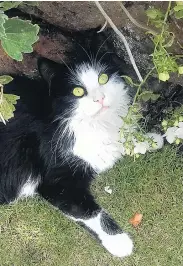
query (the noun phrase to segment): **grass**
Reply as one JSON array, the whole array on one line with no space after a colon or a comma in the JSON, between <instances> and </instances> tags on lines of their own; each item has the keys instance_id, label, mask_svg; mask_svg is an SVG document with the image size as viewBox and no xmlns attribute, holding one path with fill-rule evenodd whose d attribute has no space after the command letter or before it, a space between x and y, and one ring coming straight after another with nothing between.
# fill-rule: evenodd
<instances>
[{"instance_id":1,"label":"grass","mask_svg":"<svg viewBox=\"0 0 183 266\"><path fill-rule=\"evenodd\" d=\"M96 180L93 186L93 190L98 200L112 215L117 220L124 230L130 232L135 242L134 255L123 260L111 256L91 237L81 228L61 215L59 211L54 209L47 203L38 198L19 202L13 205L5 206L0 206L0 266L27 266L31 265L48 266L116 266L120 265L129 266L179 266L183 265L183 187L182 180L183 172L183 159L179 156L177 156L175 150L166 147L163 151L143 156L134 162L130 157L119 163L111 170L106 174L99 176ZM135 212L139 212L143 214L143 221L138 230L132 228L128 221ZM109 185L114 190L111 195L107 194L104 190L105 185Z\"/></svg>"}]
</instances>

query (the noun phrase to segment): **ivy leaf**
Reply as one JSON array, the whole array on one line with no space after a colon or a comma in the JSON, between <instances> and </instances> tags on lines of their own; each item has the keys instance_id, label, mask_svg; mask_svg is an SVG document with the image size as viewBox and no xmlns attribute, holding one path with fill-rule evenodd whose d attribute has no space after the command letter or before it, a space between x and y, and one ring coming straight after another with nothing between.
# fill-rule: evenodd
<instances>
[{"instance_id":1,"label":"ivy leaf","mask_svg":"<svg viewBox=\"0 0 183 266\"><path fill-rule=\"evenodd\" d=\"M175 12L175 16L178 20L179 19L183 18L183 9L177 12Z\"/></svg>"},{"instance_id":2,"label":"ivy leaf","mask_svg":"<svg viewBox=\"0 0 183 266\"><path fill-rule=\"evenodd\" d=\"M162 12L159 10L155 8L148 8L150 9L146 10L146 13L148 17L149 18L155 20L153 19L162 18L164 16Z\"/></svg>"},{"instance_id":3,"label":"ivy leaf","mask_svg":"<svg viewBox=\"0 0 183 266\"><path fill-rule=\"evenodd\" d=\"M0 10L6 11L12 8L16 8L20 5L22 1L2 1L0 4Z\"/></svg>"},{"instance_id":4,"label":"ivy leaf","mask_svg":"<svg viewBox=\"0 0 183 266\"><path fill-rule=\"evenodd\" d=\"M137 97L143 100L145 102L149 101L151 98L152 101L156 101L159 97L160 95L159 94L155 94L151 91L144 91Z\"/></svg>"},{"instance_id":5,"label":"ivy leaf","mask_svg":"<svg viewBox=\"0 0 183 266\"><path fill-rule=\"evenodd\" d=\"M161 20L155 20L150 22L157 28L162 28L163 24L163 21Z\"/></svg>"},{"instance_id":6,"label":"ivy leaf","mask_svg":"<svg viewBox=\"0 0 183 266\"><path fill-rule=\"evenodd\" d=\"M2 95L1 95L0 112L0 117L2 121L2 122L7 121L11 118L14 117L15 106L13 105L17 104L17 100L21 97L11 94L4 94Z\"/></svg>"},{"instance_id":7,"label":"ivy leaf","mask_svg":"<svg viewBox=\"0 0 183 266\"><path fill-rule=\"evenodd\" d=\"M183 5L178 5L173 8L175 10L173 11L178 11L183 10Z\"/></svg>"},{"instance_id":8,"label":"ivy leaf","mask_svg":"<svg viewBox=\"0 0 183 266\"><path fill-rule=\"evenodd\" d=\"M7 84L13 80L13 78L12 77L7 75L2 75L4 76L0 76L0 84L2 85Z\"/></svg>"},{"instance_id":9,"label":"ivy leaf","mask_svg":"<svg viewBox=\"0 0 183 266\"><path fill-rule=\"evenodd\" d=\"M30 21L25 21L17 18L13 18L5 21L4 25L5 31L5 36L1 36L1 42L2 46L7 54L14 59L18 61L22 61L23 57L22 53L30 53L33 51L32 44L33 44L38 40L38 36L37 35L39 31L39 26L35 24L34 26Z\"/></svg>"},{"instance_id":10,"label":"ivy leaf","mask_svg":"<svg viewBox=\"0 0 183 266\"><path fill-rule=\"evenodd\" d=\"M154 92L151 96L151 100L154 101L156 101L160 96L160 94L154 94Z\"/></svg>"},{"instance_id":11,"label":"ivy leaf","mask_svg":"<svg viewBox=\"0 0 183 266\"><path fill-rule=\"evenodd\" d=\"M145 102L149 100L150 100L152 93L151 91L143 91L138 97L138 98L143 100Z\"/></svg>"},{"instance_id":12,"label":"ivy leaf","mask_svg":"<svg viewBox=\"0 0 183 266\"><path fill-rule=\"evenodd\" d=\"M1 13L0 14L0 38L5 35L5 31L4 26L5 20L9 19L8 18L5 14Z\"/></svg>"},{"instance_id":13,"label":"ivy leaf","mask_svg":"<svg viewBox=\"0 0 183 266\"><path fill-rule=\"evenodd\" d=\"M126 83L132 86L139 86L139 85L134 83L131 77L124 75L120 76L123 78L124 78Z\"/></svg>"}]
</instances>

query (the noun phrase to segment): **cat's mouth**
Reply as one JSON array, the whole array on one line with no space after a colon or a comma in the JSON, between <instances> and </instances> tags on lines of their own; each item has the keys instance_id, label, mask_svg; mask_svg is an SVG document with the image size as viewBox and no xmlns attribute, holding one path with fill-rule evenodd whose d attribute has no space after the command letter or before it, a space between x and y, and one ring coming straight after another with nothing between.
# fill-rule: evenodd
<instances>
[{"instance_id":1,"label":"cat's mouth","mask_svg":"<svg viewBox=\"0 0 183 266\"><path fill-rule=\"evenodd\" d=\"M104 111L110 108L108 107L110 106L102 106L102 109L101 107L100 111Z\"/></svg>"},{"instance_id":2,"label":"cat's mouth","mask_svg":"<svg viewBox=\"0 0 183 266\"><path fill-rule=\"evenodd\" d=\"M94 116L100 115L100 114L104 112L110 108L109 106L102 106L95 114Z\"/></svg>"}]
</instances>

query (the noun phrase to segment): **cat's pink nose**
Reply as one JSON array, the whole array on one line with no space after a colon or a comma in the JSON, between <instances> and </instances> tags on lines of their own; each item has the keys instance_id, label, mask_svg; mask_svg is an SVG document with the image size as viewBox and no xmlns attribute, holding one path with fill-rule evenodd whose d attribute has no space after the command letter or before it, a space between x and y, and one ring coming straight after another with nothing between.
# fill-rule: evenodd
<instances>
[{"instance_id":1,"label":"cat's pink nose","mask_svg":"<svg viewBox=\"0 0 183 266\"><path fill-rule=\"evenodd\" d=\"M96 102L97 102L101 104L102 106L104 101L105 96L101 97L100 99L96 100L93 101Z\"/></svg>"}]
</instances>

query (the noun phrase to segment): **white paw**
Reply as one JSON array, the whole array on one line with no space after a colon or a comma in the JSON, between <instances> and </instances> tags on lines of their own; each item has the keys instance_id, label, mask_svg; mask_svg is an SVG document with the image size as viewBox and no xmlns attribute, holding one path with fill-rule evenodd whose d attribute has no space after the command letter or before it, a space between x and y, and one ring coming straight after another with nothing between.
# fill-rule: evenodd
<instances>
[{"instance_id":1,"label":"white paw","mask_svg":"<svg viewBox=\"0 0 183 266\"><path fill-rule=\"evenodd\" d=\"M129 236L125 233L121 233L123 234L111 235L105 235L107 236L103 237L102 242L103 246L113 255L119 257L125 257L131 255L131 254L133 250L133 243Z\"/></svg>"},{"instance_id":2,"label":"white paw","mask_svg":"<svg viewBox=\"0 0 183 266\"><path fill-rule=\"evenodd\" d=\"M157 147L155 148L151 148L148 150L152 151L154 150L161 149L162 148L164 144L164 140L162 135L155 133L147 133L147 135L151 138L157 143Z\"/></svg>"}]
</instances>

